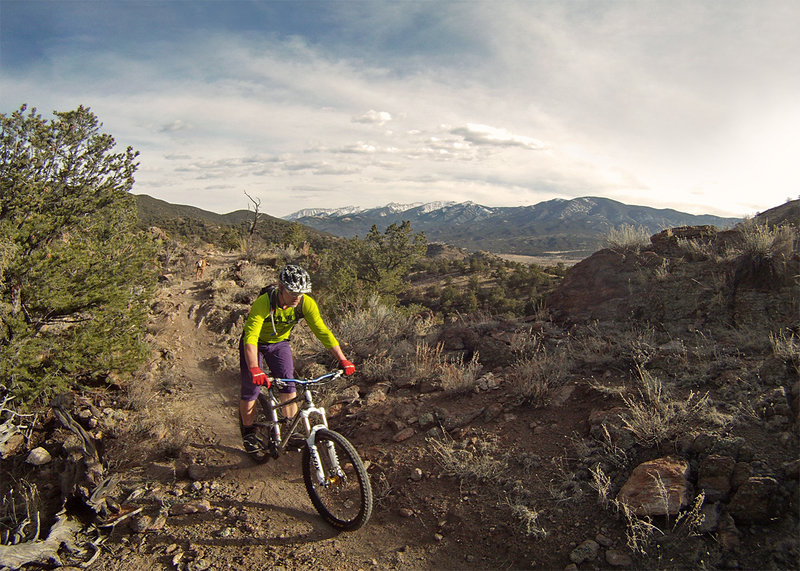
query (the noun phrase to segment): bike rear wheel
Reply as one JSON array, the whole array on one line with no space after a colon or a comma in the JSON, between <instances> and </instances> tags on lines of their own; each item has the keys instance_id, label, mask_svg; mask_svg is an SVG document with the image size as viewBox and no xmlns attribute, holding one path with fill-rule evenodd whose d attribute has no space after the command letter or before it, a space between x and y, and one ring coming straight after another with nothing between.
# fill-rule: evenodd
<instances>
[{"instance_id":1,"label":"bike rear wheel","mask_svg":"<svg viewBox=\"0 0 800 571\"><path fill-rule=\"evenodd\" d=\"M303 450L303 475L307 491L315 508L328 523L341 530L352 531L360 528L370 519L373 505L373 497L368 475L363 463L352 444L342 435L329 429L319 429L314 437L324 477L322 482L318 481L316 469L308 445Z\"/></svg>"}]
</instances>

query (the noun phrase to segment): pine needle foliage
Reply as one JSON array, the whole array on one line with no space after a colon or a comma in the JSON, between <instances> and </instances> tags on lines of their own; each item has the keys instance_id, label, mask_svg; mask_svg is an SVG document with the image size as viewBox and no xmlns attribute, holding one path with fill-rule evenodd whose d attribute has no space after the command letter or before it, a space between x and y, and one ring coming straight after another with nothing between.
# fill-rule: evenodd
<instances>
[{"instance_id":1,"label":"pine needle foliage","mask_svg":"<svg viewBox=\"0 0 800 571\"><path fill-rule=\"evenodd\" d=\"M0 155L0 343L0 382L26 400L71 387L75 382L103 378L110 372L134 370L145 354L144 326L155 277L156 245L150 235L137 229L136 203L130 193L138 153L129 147L115 154L113 137L100 131L101 125L89 108L54 113L50 121L24 105L16 112L0 115L2 123Z\"/></svg>"}]
</instances>

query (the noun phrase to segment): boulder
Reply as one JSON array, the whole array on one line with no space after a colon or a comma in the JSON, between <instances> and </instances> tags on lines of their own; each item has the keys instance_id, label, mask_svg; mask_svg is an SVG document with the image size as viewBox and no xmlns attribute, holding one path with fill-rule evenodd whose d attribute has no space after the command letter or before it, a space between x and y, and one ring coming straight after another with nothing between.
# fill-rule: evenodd
<instances>
[{"instance_id":1,"label":"boulder","mask_svg":"<svg viewBox=\"0 0 800 571\"><path fill-rule=\"evenodd\" d=\"M673 515L688 505L690 500L689 465L687 461L677 457L669 456L642 463L636 467L617 495L617 500L625 504L638 516Z\"/></svg>"},{"instance_id":2,"label":"boulder","mask_svg":"<svg viewBox=\"0 0 800 571\"><path fill-rule=\"evenodd\" d=\"M741 485L731 499L729 506L729 512L737 523L743 524L766 523L780 515L784 504L780 486L776 479L764 476L753 476Z\"/></svg>"}]
</instances>

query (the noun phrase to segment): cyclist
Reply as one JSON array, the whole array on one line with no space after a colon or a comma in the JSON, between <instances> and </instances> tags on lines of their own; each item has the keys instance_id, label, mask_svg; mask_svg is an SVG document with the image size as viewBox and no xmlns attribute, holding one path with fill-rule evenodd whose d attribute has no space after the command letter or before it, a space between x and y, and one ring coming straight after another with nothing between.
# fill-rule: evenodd
<instances>
[{"instance_id":1,"label":"cyclist","mask_svg":"<svg viewBox=\"0 0 800 571\"><path fill-rule=\"evenodd\" d=\"M322 320L316 301L307 294L312 290L310 276L301 266L289 264L280 271L278 284L264 288L252 306L245 324L239 348L241 385L240 418L245 451L249 453L259 450L263 445L258 439L254 427L255 405L261 386L270 387L270 380L264 369L266 365L273 377L282 378L294 378L294 363L289 338L293 328L301 319L305 319L312 332L339 362L346 375L355 373L355 366L345 356L338 341ZM279 396L282 403L292 399L297 395L293 382L280 389ZM283 409L285 418L292 418L299 409L295 403Z\"/></svg>"}]
</instances>

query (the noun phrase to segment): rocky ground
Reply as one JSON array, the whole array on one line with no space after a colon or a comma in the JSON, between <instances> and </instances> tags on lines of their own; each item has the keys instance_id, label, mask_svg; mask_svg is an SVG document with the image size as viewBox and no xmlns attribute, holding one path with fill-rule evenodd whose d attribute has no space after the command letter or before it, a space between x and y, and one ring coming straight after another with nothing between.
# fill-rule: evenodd
<instances>
[{"instance_id":1,"label":"rocky ground","mask_svg":"<svg viewBox=\"0 0 800 571\"><path fill-rule=\"evenodd\" d=\"M751 350L730 324L708 325L718 312L731 311L743 322L756 318L744 309L711 303L678 310L668 303L658 309L686 335L644 328L620 349L631 328L620 328L615 344L601 333L620 312L642 312L645 305L630 278L648 267L658 279L647 282L650 294L691 269L678 264L668 244L649 253L618 254L606 251L577 268L552 306L576 308L582 323L536 319L524 323L460 324L438 334L445 352L509 347L522 326L554 352L569 344L570 365L544 398L533 404L510 389L511 366L482 352L486 364L473 390L461 393L443 391L433 383L393 382L355 373L330 407L332 428L348 436L367 463L376 501L371 521L355 533L337 533L319 518L305 492L297 452L257 466L242 452L237 420L238 393L235 349L236 319L222 328L211 310L215 281L233 275L237 261L233 256L210 253L205 277L196 278L188 267L164 277L150 332L158 350L148 368L137 377L143 390L95 391L78 396L68 409L100 446L105 475L117 475L103 526L91 533L100 551L78 543L59 553L64 564L91 560L90 569L520 569L697 568L794 569L798 567L798 392L796 372L778 358ZM34 467L23 449L3 459L3 476L38 483L43 500L59 497L70 452L69 433L49 416L41 420L27 448L43 447L53 459ZM684 413L702 393L714 400L719 418L681 425L665 439L636 434L633 411L664 415L664 426ZM652 408L636 409L636 363L653 372L672 371L676 386L686 388ZM569 297L578 280L598 284L603 273L607 300ZM771 311L775 306L748 290L747 302ZM618 499L627 499L630 511L621 510ZM304 340L297 351L314 353ZM713 275L692 278L707 285Z\"/></svg>"}]
</instances>

